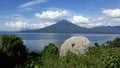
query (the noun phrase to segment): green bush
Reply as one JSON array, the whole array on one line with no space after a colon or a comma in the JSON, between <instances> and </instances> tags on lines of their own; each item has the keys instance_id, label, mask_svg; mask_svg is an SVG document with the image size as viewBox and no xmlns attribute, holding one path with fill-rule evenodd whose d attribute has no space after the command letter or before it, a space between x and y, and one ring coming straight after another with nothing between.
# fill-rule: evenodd
<instances>
[{"instance_id":1,"label":"green bush","mask_svg":"<svg viewBox=\"0 0 120 68\"><path fill-rule=\"evenodd\" d=\"M101 46L99 45L96 41L94 45L97 47Z\"/></svg>"},{"instance_id":2,"label":"green bush","mask_svg":"<svg viewBox=\"0 0 120 68\"><path fill-rule=\"evenodd\" d=\"M120 56L117 55L112 53L110 53L103 55L101 58L102 64L107 68L116 68L120 67Z\"/></svg>"},{"instance_id":3,"label":"green bush","mask_svg":"<svg viewBox=\"0 0 120 68\"><path fill-rule=\"evenodd\" d=\"M38 56L37 58L32 58L28 61L25 63L25 68L40 68L41 64L41 60Z\"/></svg>"},{"instance_id":4,"label":"green bush","mask_svg":"<svg viewBox=\"0 0 120 68\"><path fill-rule=\"evenodd\" d=\"M112 41L108 41L107 43L109 47L115 48L116 46L116 48L119 47L120 47L120 38L118 37Z\"/></svg>"},{"instance_id":5,"label":"green bush","mask_svg":"<svg viewBox=\"0 0 120 68\"><path fill-rule=\"evenodd\" d=\"M43 59L55 58L58 57L58 49L54 44L50 43L49 45L45 47L43 51L41 53Z\"/></svg>"},{"instance_id":6,"label":"green bush","mask_svg":"<svg viewBox=\"0 0 120 68\"><path fill-rule=\"evenodd\" d=\"M22 39L21 38L14 35L9 35L11 36L6 35L2 35L4 36L1 36L2 47L1 48L2 52L3 52L8 56L11 61L11 63L9 64L13 65L13 67L17 65L23 65L25 61L27 61L28 52L26 47L23 43Z\"/></svg>"}]
</instances>

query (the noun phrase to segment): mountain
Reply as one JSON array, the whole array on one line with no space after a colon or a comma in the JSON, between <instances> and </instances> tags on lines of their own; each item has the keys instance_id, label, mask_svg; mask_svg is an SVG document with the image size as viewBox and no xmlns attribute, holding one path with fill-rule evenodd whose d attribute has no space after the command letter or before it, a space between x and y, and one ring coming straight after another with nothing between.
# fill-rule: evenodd
<instances>
[{"instance_id":1,"label":"mountain","mask_svg":"<svg viewBox=\"0 0 120 68\"><path fill-rule=\"evenodd\" d=\"M120 34L120 26L102 26L98 27L91 28L89 29L93 31L93 33L98 33L111 34Z\"/></svg>"},{"instance_id":2,"label":"mountain","mask_svg":"<svg viewBox=\"0 0 120 68\"><path fill-rule=\"evenodd\" d=\"M120 34L120 26L113 26L115 27L107 26L102 26L98 27L90 28L81 27L70 22L66 20L62 20L57 23L44 28L32 30L28 30L22 31L20 32L27 32L40 33L96 33L109 34L115 34L113 33L117 34Z\"/></svg>"},{"instance_id":3,"label":"mountain","mask_svg":"<svg viewBox=\"0 0 120 68\"><path fill-rule=\"evenodd\" d=\"M47 27L39 29L26 31L21 31L24 32L31 32L40 33L38 32L43 33L85 33L89 31L89 29L82 27L81 27L70 22L66 20L62 20L57 23Z\"/></svg>"}]
</instances>

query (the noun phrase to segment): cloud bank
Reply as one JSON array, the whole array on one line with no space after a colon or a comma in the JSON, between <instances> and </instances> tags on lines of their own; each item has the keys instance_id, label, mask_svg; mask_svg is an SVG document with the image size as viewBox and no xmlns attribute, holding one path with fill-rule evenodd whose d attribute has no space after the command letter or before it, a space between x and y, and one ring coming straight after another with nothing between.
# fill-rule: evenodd
<instances>
[{"instance_id":1,"label":"cloud bank","mask_svg":"<svg viewBox=\"0 0 120 68\"><path fill-rule=\"evenodd\" d=\"M29 29L27 28L32 29L36 29L41 28L54 24L59 21L65 19L66 19L73 23L82 27L86 27L88 28L102 26L115 26L120 25L120 9L105 9L101 11L101 16L87 16L79 14L72 13L72 15L70 11L66 10L49 10L43 11L40 13L38 12L34 13L34 18L28 19L30 18L26 18L23 16L18 14L12 15L11 19L12 21L13 22L7 21L9 22L5 23L5 27L14 28L15 30L26 29L26 28ZM9 16L6 16L5 18L7 18L9 17L10 18ZM0 17L3 19L4 17ZM14 19L16 20L13 20Z\"/></svg>"},{"instance_id":2,"label":"cloud bank","mask_svg":"<svg viewBox=\"0 0 120 68\"><path fill-rule=\"evenodd\" d=\"M86 17L84 17L80 15L74 15L72 19L72 22L77 24L82 23L86 23L90 20Z\"/></svg>"},{"instance_id":3,"label":"cloud bank","mask_svg":"<svg viewBox=\"0 0 120 68\"><path fill-rule=\"evenodd\" d=\"M120 17L120 9L116 8L118 9L106 9L101 12L109 17Z\"/></svg>"},{"instance_id":4,"label":"cloud bank","mask_svg":"<svg viewBox=\"0 0 120 68\"><path fill-rule=\"evenodd\" d=\"M54 21L58 21L64 19L68 16L69 12L64 10L62 11L56 11L46 10L48 11L44 11L41 13L36 13L35 16L41 20L47 20Z\"/></svg>"},{"instance_id":5,"label":"cloud bank","mask_svg":"<svg viewBox=\"0 0 120 68\"><path fill-rule=\"evenodd\" d=\"M5 26L11 28L16 29L14 30L19 30L27 28L30 29L42 28L46 26L48 26L54 24L53 22L49 22L39 23L34 24L36 23L29 23L22 21L17 21L15 22L9 22L5 23Z\"/></svg>"}]
</instances>

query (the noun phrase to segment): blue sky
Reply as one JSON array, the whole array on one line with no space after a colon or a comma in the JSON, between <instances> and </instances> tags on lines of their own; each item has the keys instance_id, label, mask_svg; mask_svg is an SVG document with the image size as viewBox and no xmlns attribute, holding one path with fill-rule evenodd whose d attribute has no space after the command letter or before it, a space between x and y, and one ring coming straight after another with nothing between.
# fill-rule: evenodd
<instances>
[{"instance_id":1,"label":"blue sky","mask_svg":"<svg viewBox=\"0 0 120 68\"><path fill-rule=\"evenodd\" d=\"M70 21L73 23L78 25L82 27L86 27L88 28L100 26L120 26L120 0L1 0L0 5L0 31L5 31L3 30L9 31L25 29L33 29L42 28L53 24L63 19L65 19Z\"/></svg>"}]
</instances>

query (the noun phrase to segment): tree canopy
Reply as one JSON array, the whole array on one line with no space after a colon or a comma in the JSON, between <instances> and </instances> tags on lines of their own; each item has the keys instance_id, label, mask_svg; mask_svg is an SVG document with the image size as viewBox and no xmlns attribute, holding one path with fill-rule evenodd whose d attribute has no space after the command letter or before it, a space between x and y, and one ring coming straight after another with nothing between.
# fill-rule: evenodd
<instances>
[{"instance_id":1,"label":"tree canopy","mask_svg":"<svg viewBox=\"0 0 120 68\"><path fill-rule=\"evenodd\" d=\"M10 35L4 35L2 36L1 37L1 43L2 47L1 45L1 51L6 54L7 58L8 56L11 62L10 64L14 66L13 67L17 65L21 65L24 64L24 63L27 59L27 54L28 54L26 46L24 45L22 39L20 37L13 35L8 36Z\"/></svg>"}]
</instances>

